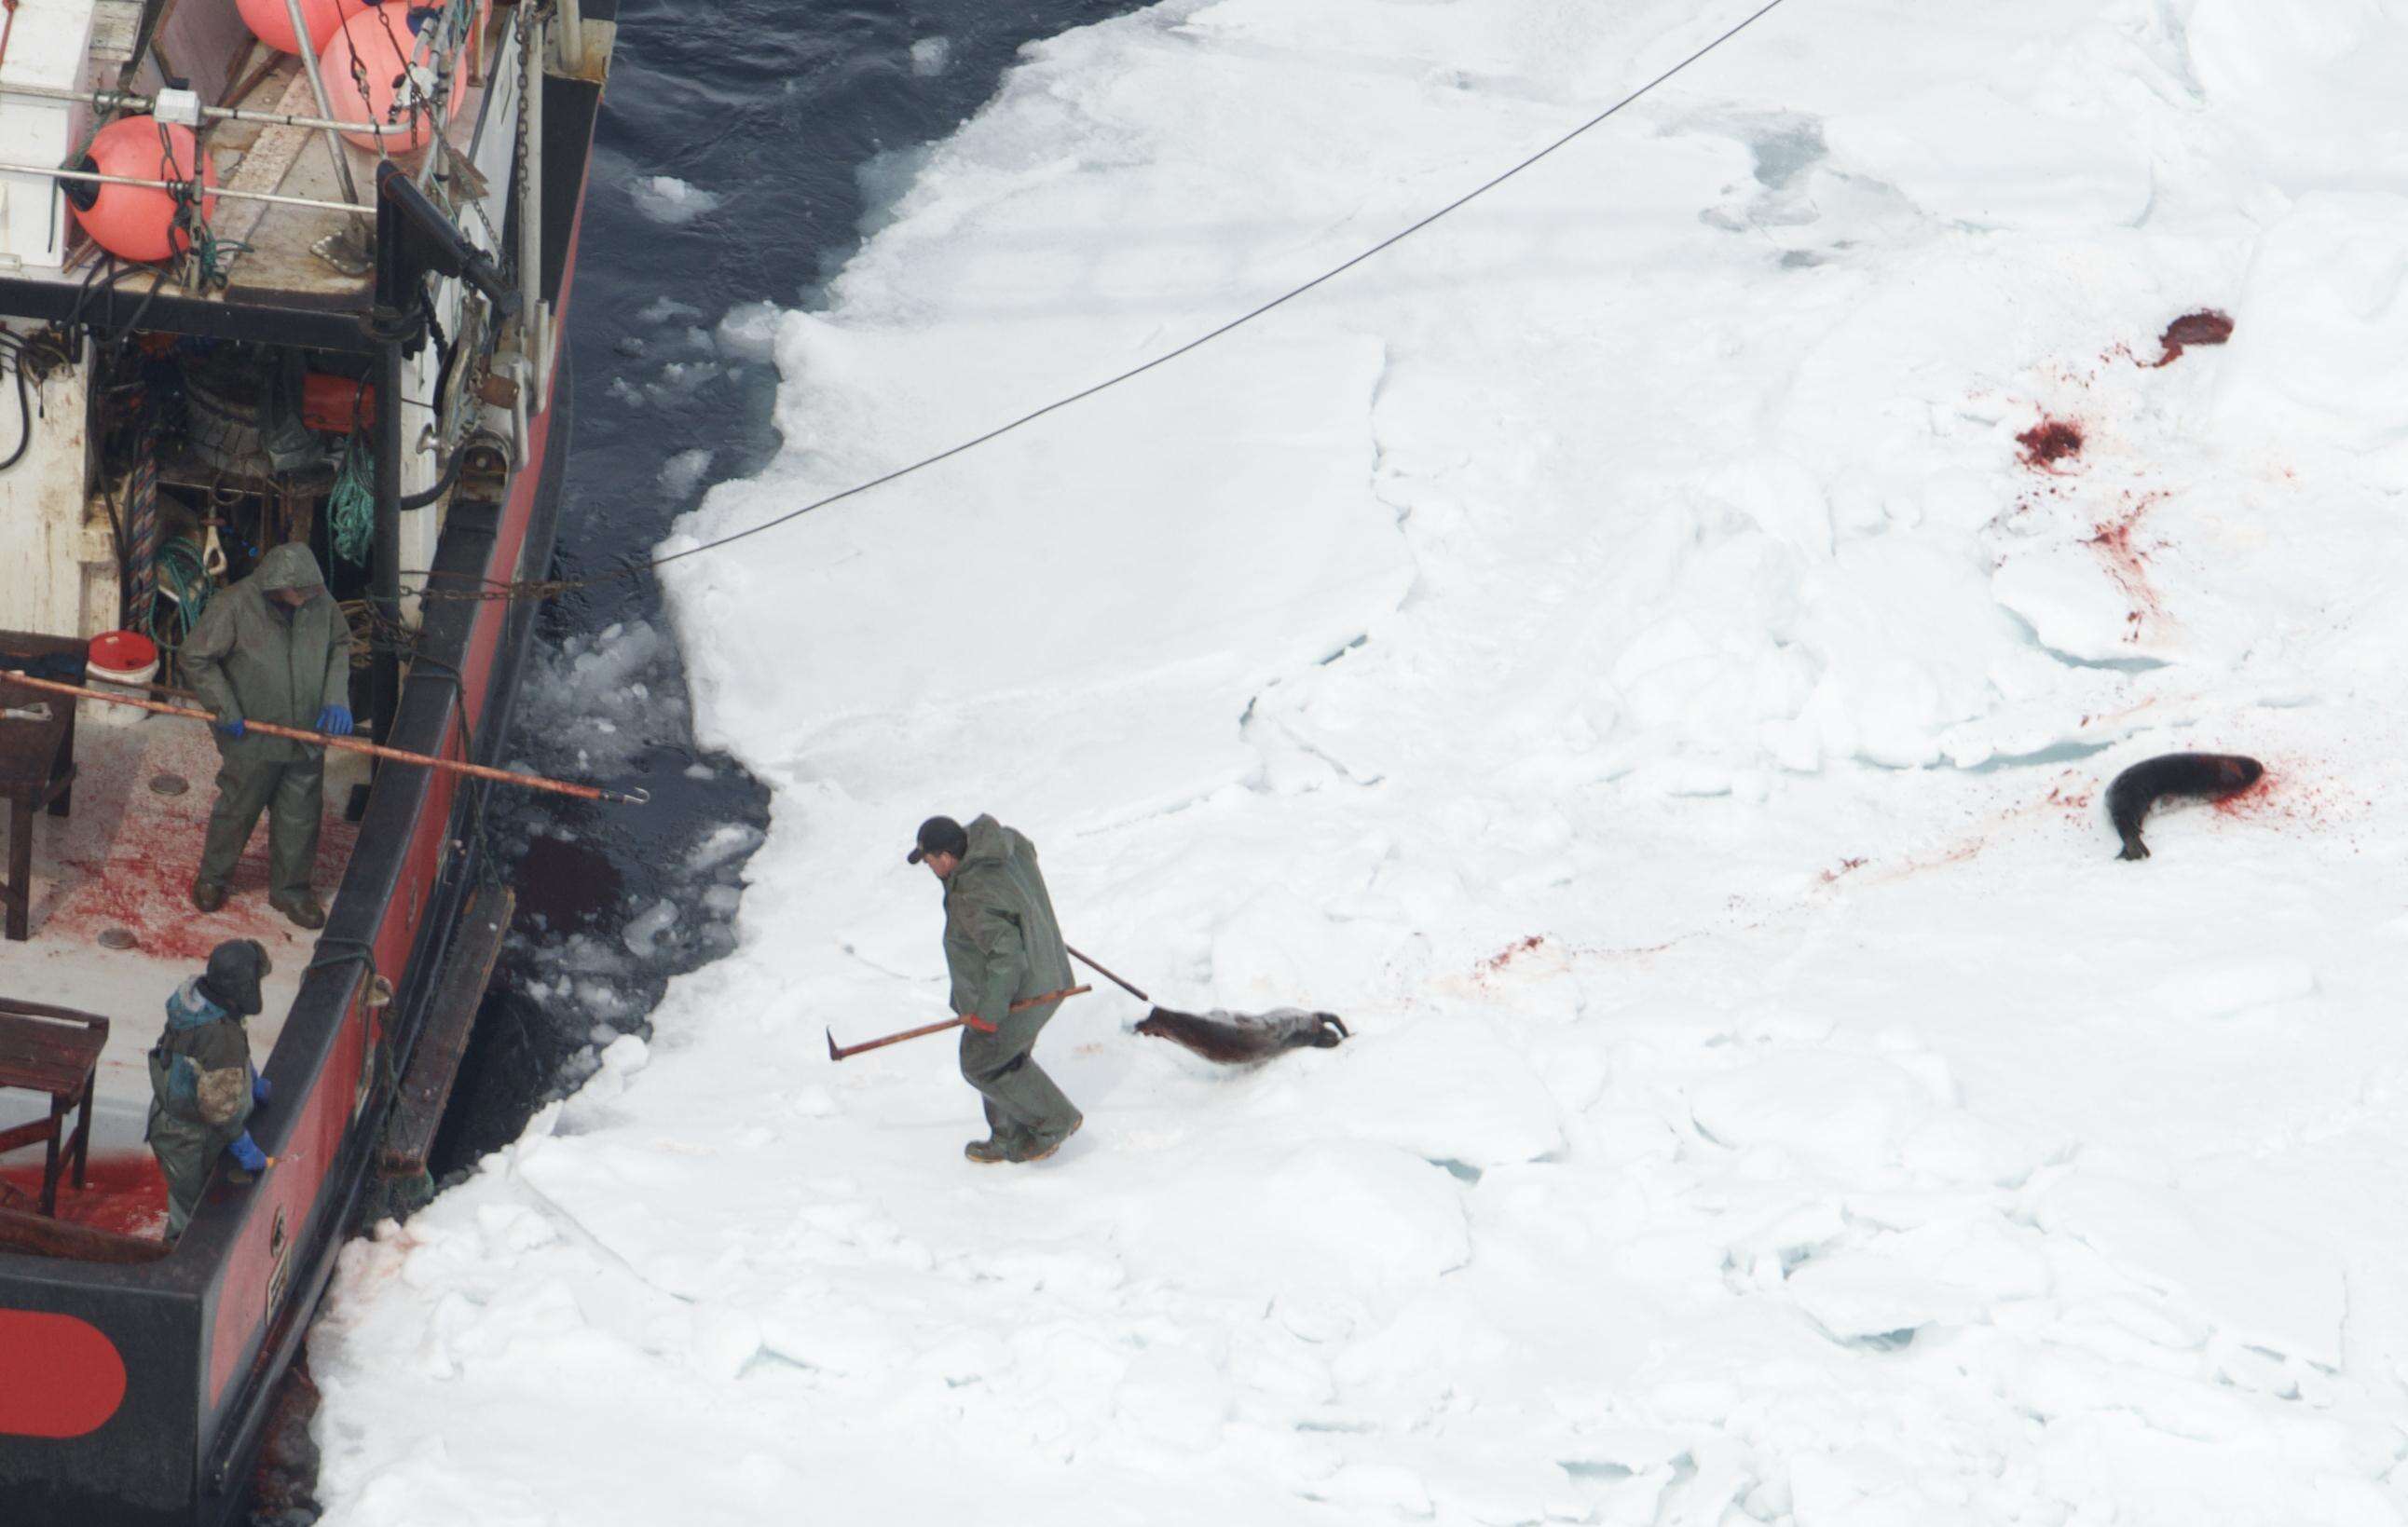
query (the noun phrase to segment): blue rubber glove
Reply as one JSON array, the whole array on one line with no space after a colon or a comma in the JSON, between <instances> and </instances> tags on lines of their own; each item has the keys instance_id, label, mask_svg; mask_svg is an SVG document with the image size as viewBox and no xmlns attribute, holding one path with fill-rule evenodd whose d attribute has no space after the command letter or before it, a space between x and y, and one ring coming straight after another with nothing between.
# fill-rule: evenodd
<instances>
[{"instance_id":1,"label":"blue rubber glove","mask_svg":"<svg viewBox=\"0 0 2408 1527\"><path fill-rule=\"evenodd\" d=\"M265 1108L270 1103L272 1088L264 1075L255 1075L252 1079L251 1092L254 1108Z\"/></svg>"},{"instance_id":2,"label":"blue rubber glove","mask_svg":"<svg viewBox=\"0 0 2408 1527\"><path fill-rule=\"evenodd\" d=\"M322 707L316 720L315 729L323 734L340 736L351 735L354 729L352 713L346 706L330 705Z\"/></svg>"},{"instance_id":3,"label":"blue rubber glove","mask_svg":"<svg viewBox=\"0 0 2408 1527\"><path fill-rule=\"evenodd\" d=\"M239 740L245 735L246 728L244 720L238 717L216 722L216 729L230 739Z\"/></svg>"},{"instance_id":4,"label":"blue rubber glove","mask_svg":"<svg viewBox=\"0 0 2408 1527\"><path fill-rule=\"evenodd\" d=\"M252 1140L246 1130L231 1143L228 1149L242 1168L254 1174L265 1173L268 1164L267 1158Z\"/></svg>"}]
</instances>

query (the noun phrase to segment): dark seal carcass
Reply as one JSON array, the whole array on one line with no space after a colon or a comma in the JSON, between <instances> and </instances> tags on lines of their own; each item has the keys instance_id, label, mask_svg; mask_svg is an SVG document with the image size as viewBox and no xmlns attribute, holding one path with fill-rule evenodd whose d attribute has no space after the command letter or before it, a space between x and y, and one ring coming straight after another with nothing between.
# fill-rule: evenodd
<instances>
[{"instance_id":1,"label":"dark seal carcass","mask_svg":"<svg viewBox=\"0 0 2408 1527\"><path fill-rule=\"evenodd\" d=\"M1135 1028L1137 1033L1170 1040L1206 1059L1223 1063L1235 1064L1259 1062L1298 1048L1333 1048L1351 1035L1342 1020L1331 1013L1282 1007L1263 1014L1236 1014L1217 1009L1199 1015L1155 1006Z\"/></svg>"},{"instance_id":2,"label":"dark seal carcass","mask_svg":"<svg viewBox=\"0 0 2408 1527\"><path fill-rule=\"evenodd\" d=\"M2240 755L2184 752L2157 756L2128 767L2113 779L2107 797L2109 816L2123 843L2119 860L2138 860L2150 856L2141 835L2142 821L2157 800L2170 796L2224 797L2247 789L2258 781L2265 772L2259 761Z\"/></svg>"}]
</instances>

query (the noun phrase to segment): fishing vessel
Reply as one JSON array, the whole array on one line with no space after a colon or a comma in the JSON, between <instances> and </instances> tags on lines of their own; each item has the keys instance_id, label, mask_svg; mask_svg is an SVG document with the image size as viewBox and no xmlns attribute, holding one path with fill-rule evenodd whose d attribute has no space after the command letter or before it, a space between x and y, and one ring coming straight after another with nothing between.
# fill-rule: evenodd
<instances>
[{"instance_id":1,"label":"fishing vessel","mask_svg":"<svg viewBox=\"0 0 2408 1527\"><path fill-rule=\"evenodd\" d=\"M376 745L491 764L503 741L552 546L571 407L563 344L594 126L615 43L615 0L0 0L0 668L185 708L179 649L208 603L280 543L309 546L352 632L351 709ZM370 1210L423 1179L426 1151L509 909L481 849L485 781L456 772L331 752L314 887L328 901L323 929L302 929L266 905L266 829L256 832L222 909L203 914L190 897L219 761L205 722L32 688L0 678L0 788L10 812L0 952L0 1520L14 1527L225 1523L243 1511L265 1420L342 1244ZM165 1189L143 1138L164 1001L224 938L258 938L273 963L250 1045L272 1094L250 1132L275 1163L255 1178L222 1161L181 1236L165 1237Z\"/></svg>"}]
</instances>

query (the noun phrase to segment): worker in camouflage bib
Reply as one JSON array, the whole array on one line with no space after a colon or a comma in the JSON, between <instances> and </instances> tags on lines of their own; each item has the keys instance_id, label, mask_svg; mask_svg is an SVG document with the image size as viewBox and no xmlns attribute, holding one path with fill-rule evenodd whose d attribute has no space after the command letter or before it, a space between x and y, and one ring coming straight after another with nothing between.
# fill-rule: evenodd
<instances>
[{"instance_id":1,"label":"worker in camouflage bib","mask_svg":"<svg viewBox=\"0 0 2408 1527\"><path fill-rule=\"evenodd\" d=\"M252 1140L246 1126L254 1110L266 1106L271 1089L252 1064L244 1020L263 1010L262 982L273 967L264 948L255 939L223 941L211 951L205 973L188 979L166 1000L166 1024L148 1058L153 1096L145 1134L169 1186L168 1239L179 1238L199 1203L211 1168L221 1155L229 1155L246 1171L257 1175L272 1163Z\"/></svg>"}]
</instances>

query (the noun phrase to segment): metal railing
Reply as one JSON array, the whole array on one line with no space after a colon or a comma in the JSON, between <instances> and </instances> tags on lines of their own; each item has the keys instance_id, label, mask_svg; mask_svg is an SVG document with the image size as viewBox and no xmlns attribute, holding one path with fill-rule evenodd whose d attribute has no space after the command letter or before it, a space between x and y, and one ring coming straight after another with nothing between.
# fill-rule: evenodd
<instances>
[{"instance_id":1,"label":"metal railing","mask_svg":"<svg viewBox=\"0 0 2408 1527\"><path fill-rule=\"evenodd\" d=\"M242 107L202 106L197 108L203 117L216 121L231 121L387 136L404 136L412 130L409 124L348 121ZM0 96L18 96L63 104L89 104L98 112L123 110L155 113L158 107L157 98L132 93L113 91L84 92L19 83L0 83Z\"/></svg>"},{"instance_id":2,"label":"metal railing","mask_svg":"<svg viewBox=\"0 0 2408 1527\"><path fill-rule=\"evenodd\" d=\"M165 190L173 193L194 193L194 182L121 176L50 166L0 164L0 173L50 177L56 179L104 184L122 184ZM201 186L196 193L204 198L223 197L374 217L374 207L228 188Z\"/></svg>"}]
</instances>

